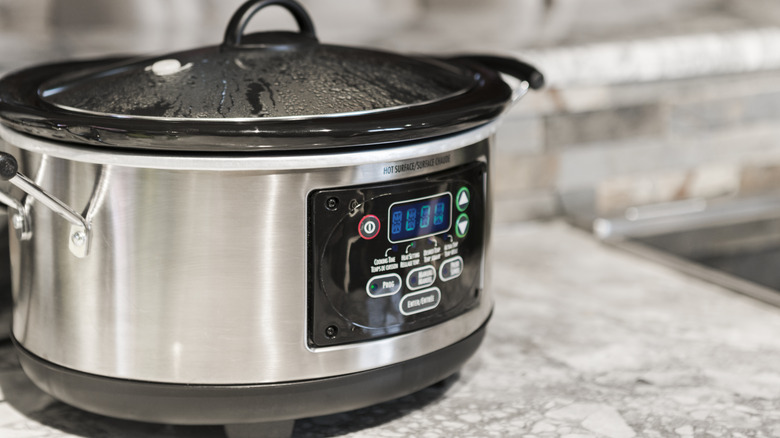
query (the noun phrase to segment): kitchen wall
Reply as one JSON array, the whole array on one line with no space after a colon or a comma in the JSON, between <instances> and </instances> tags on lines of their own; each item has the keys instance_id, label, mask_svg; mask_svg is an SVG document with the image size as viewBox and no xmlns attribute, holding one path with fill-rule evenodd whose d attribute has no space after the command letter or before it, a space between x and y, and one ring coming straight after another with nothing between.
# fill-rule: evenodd
<instances>
[{"instance_id":1,"label":"kitchen wall","mask_svg":"<svg viewBox=\"0 0 780 438\"><path fill-rule=\"evenodd\" d=\"M715 201L736 196L749 196L777 191L780 186L780 80L780 32L777 3L758 1L736 2L699 2L660 3L648 22L638 21L629 26L606 17L601 26L588 27L586 18L573 21L569 36L518 49L514 52L535 61L546 74L550 85L545 92L531 95L510 114L501 133L498 190L499 217L508 220L553 216L564 212L586 218L620 215L630 206L701 198ZM628 2L610 2L618 6Z\"/></svg>"},{"instance_id":2,"label":"kitchen wall","mask_svg":"<svg viewBox=\"0 0 780 438\"><path fill-rule=\"evenodd\" d=\"M780 2L769 0L656 0L649 2L617 0L303 0L312 15L322 42L370 46L415 53L487 52L516 55L533 62L548 76L549 88L529 95L506 116L500 132L495 177L497 219L504 222L549 217L571 212L583 216L620 214L628 206L700 197L715 198L760 193L780 187L780 55ZM0 72L49 60L132 52L151 53L219 42L229 17L241 0L138 0L115 2L100 0L0 0ZM254 19L249 29L294 28L294 21L281 10L267 10Z\"/></svg>"}]
</instances>

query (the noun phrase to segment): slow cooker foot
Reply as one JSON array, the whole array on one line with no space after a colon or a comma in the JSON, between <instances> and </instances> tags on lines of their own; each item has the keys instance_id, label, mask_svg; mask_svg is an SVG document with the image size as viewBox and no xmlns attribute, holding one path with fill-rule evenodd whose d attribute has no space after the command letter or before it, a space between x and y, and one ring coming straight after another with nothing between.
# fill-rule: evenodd
<instances>
[{"instance_id":1,"label":"slow cooker foot","mask_svg":"<svg viewBox=\"0 0 780 438\"><path fill-rule=\"evenodd\" d=\"M224 425L225 431L228 438L255 438L259 436L267 438L289 438L292 434L295 420L285 420L285 421L258 423L245 423Z\"/></svg>"}]
</instances>

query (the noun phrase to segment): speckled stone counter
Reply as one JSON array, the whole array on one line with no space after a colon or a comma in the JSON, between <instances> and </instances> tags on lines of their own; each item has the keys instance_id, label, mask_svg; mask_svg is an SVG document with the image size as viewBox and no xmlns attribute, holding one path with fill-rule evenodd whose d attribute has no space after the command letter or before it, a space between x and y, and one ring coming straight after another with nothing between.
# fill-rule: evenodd
<instances>
[{"instance_id":1,"label":"speckled stone counter","mask_svg":"<svg viewBox=\"0 0 780 438\"><path fill-rule=\"evenodd\" d=\"M780 310L602 245L588 235L559 222L503 226L494 230L493 267L495 310L484 345L458 375L438 385L394 401L343 414L299 420L293 430L293 437L555 437L581 438L586 437L780 437ZM224 437L222 427L169 426L117 420L87 413L57 402L35 388L20 370L10 344L0 345L0 438L65 437Z\"/></svg>"}]
</instances>

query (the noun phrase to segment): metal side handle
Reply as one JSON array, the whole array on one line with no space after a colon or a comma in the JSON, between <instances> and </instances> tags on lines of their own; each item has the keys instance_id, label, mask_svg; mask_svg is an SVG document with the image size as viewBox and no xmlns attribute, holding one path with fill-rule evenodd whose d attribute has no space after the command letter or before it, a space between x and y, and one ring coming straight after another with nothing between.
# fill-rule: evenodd
<instances>
[{"instance_id":1,"label":"metal side handle","mask_svg":"<svg viewBox=\"0 0 780 438\"><path fill-rule=\"evenodd\" d=\"M69 236L69 249L76 256L82 258L88 254L90 241L91 228L89 222L72 208L62 201L53 196L44 190L27 177L18 171L18 161L10 154L0 151L0 179L7 181L20 189L48 208L62 217L71 224ZM20 202L7 202L7 197L0 197L0 201L12 208L20 210Z\"/></svg>"}]
</instances>

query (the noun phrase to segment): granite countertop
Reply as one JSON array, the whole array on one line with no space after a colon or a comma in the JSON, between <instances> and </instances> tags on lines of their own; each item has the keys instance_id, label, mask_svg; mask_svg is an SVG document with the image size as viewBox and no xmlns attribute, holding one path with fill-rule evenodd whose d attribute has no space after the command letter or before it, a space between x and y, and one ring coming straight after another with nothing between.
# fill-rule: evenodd
<instances>
[{"instance_id":1,"label":"granite countertop","mask_svg":"<svg viewBox=\"0 0 780 438\"><path fill-rule=\"evenodd\" d=\"M458 375L438 385L401 399L342 414L297 420L293 437L487 437L674 437L759 437L780 436L780 310L601 244L585 233L560 222L532 223L495 227L492 266L496 307L484 344ZM50 437L224 437L221 427L170 426L117 420L84 412L56 401L35 388L20 369L11 345L0 345L0 436L7 438Z\"/></svg>"}]
</instances>

